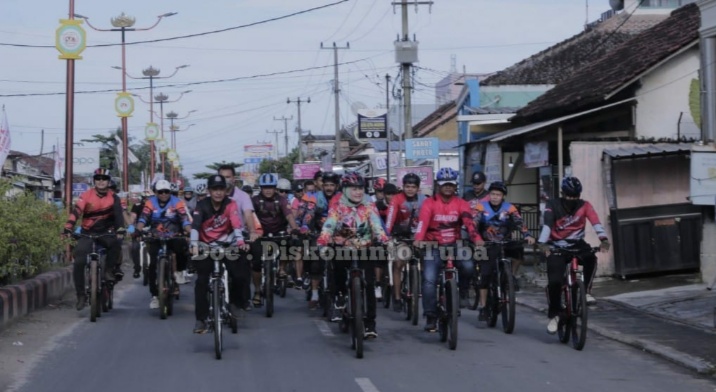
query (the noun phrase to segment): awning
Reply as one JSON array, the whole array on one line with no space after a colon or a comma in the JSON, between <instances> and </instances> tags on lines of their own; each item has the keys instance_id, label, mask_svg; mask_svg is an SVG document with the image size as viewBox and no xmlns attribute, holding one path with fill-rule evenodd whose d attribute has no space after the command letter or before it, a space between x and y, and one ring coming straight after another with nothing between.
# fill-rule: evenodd
<instances>
[{"instance_id":1,"label":"awning","mask_svg":"<svg viewBox=\"0 0 716 392\"><path fill-rule=\"evenodd\" d=\"M651 156L676 155L684 153L690 153L691 149L691 144L669 144L663 143L661 144L647 144L635 146L615 148L605 149L602 154L609 156L612 160L621 159L631 159Z\"/></svg>"},{"instance_id":2,"label":"awning","mask_svg":"<svg viewBox=\"0 0 716 392\"><path fill-rule=\"evenodd\" d=\"M490 135L476 141L483 142L487 141L494 142L498 142L545 128L555 124L561 123L568 120L586 115L600 111L632 101L637 99L634 97L592 109L554 119L535 123Z\"/></svg>"}]
</instances>

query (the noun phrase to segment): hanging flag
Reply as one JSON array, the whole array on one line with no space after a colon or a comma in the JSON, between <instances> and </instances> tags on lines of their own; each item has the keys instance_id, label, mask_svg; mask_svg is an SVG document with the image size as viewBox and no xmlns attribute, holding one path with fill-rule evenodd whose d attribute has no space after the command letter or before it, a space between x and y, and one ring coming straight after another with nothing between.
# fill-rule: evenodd
<instances>
[{"instance_id":1,"label":"hanging flag","mask_svg":"<svg viewBox=\"0 0 716 392\"><path fill-rule=\"evenodd\" d=\"M54 147L53 159L54 161L54 173L53 177L55 182L59 182L62 178L63 164L63 160L60 154L59 139Z\"/></svg>"},{"instance_id":2,"label":"hanging flag","mask_svg":"<svg viewBox=\"0 0 716 392\"><path fill-rule=\"evenodd\" d=\"M115 135L115 139L117 142L117 155L119 158L120 167L122 167L122 163L123 161L121 157L123 153L123 144L121 138L117 135ZM128 148L128 163L136 163L139 161L135 154L134 154L130 148Z\"/></svg>"},{"instance_id":3,"label":"hanging flag","mask_svg":"<svg viewBox=\"0 0 716 392\"><path fill-rule=\"evenodd\" d=\"M11 138L9 126L5 109L3 104L2 111L2 119L0 122L0 164L3 165L9 153L11 146Z\"/></svg>"}]
</instances>

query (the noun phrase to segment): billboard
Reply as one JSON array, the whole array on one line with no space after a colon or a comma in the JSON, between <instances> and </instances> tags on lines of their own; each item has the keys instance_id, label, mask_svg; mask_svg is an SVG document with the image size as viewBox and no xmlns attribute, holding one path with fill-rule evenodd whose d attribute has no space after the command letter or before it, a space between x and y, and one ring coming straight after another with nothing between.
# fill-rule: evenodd
<instances>
[{"instance_id":1,"label":"billboard","mask_svg":"<svg viewBox=\"0 0 716 392\"><path fill-rule=\"evenodd\" d=\"M100 167L100 148L73 148L73 174L82 175L91 175L94 171L96 169Z\"/></svg>"},{"instance_id":2,"label":"billboard","mask_svg":"<svg viewBox=\"0 0 716 392\"><path fill-rule=\"evenodd\" d=\"M312 179L315 173L321 170L321 163L312 163L308 164L293 164L293 180L303 180Z\"/></svg>"},{"instance_id":3,"label":"billboard","mask_svg":"<svg viewBox=\"0 0 716 392\"><path fill-rule=\"evenodd\" d=\"M258 173L260 162L266 159L270 159L274 154L274 148L276 147L271 144L257 144L255 145L244 145L244 166L242 166L241 171L249 173Z\"/></svg>"},{"instance_id":4,"label":"billboard","mask_svg":"<svg viewBox=\"0 0 716 392\"><path fill-rule=\"evenodd\" d=\"M407 159L411 160L424 159L439 159L439 138L415 138L405 140L406 144L405 154Z\"/></svg>"},{"instance_id":5,"label":"billboard","mask_svg":"<svg viewBox=\"0 0 716 392\"><path fill-rule=\"evenodd\" d=\"M358 118L357 135L358 139L367 139L371 140L380 139L387 139L387 110L383 109L364 109L362 110L358 110Z\"/></svg>"}]
</instances>

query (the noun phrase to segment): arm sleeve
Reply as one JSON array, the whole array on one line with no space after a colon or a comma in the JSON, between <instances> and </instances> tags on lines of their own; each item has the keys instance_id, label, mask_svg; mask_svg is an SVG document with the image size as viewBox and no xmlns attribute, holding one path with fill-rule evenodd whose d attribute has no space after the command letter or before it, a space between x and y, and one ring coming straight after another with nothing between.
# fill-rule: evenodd
<instances>
[{"instance_id":1,"label":"arm sleeve","mask_svg":"<svg viewBox=\"0 0 716 392\"><path fill-rule=\"evenodd\" d=\"M552 200L546 204L545 209L543 215L543 224L538 241L540 243L545 243L549 241L551 234L555 221Z\"/></svg>"},{"instance_id":2,"label":"arm sleeve","mask_svg":"<svg viewBox=\"0 0 716 392\"><path fill-rule=\"evenodd\" d=\"M432 199L427 199L423 204L419 214L418 225L416 230L415 239L417 241L424 241L427 231L432 215Z\"/></svg>"},{"instance_id":3,"label":"arm sleeve","mask_svg":"<svg viewBox=\"0 0 716 392\"><path fill-rule=\"evenodd\" d=\"M120 198L115 194L113 196L113 212L114 216L115 228L121 228L125 226L124 215L124 208L122 207Z\"/></svg>"},{"instance_id":4,"label":"arm sleeve","mask_svg":"<svg viewBox=\"0 0 716 392\"><path fill-rule=\"evenodd\" d=\"M241 214L237 203L231 202L227 207L229 213L229 217L230 221L237 243L242 244L244 243L244 239L242 233L242 229L241 231L242 225Z\"/></svg>"},{"instance_id":5,"label":"arm sleeve","mask_svg":"<svg viewBox=\"0 0 716 392\"><path fill-rule=\"evenodd\" d=\"M607 239L606 231L602 225L596 212L590 202L585 201L586 217L593 227L599 239L603 241Z\"/></svg>"},{"instance_id":6,"label":"arm sleeve","mask_svg":"<svg viewBox=\"0 0 716 392\"><path fill-rule=\"evenodd\" d=\"M376 239L380 243L385 243L388 241L388 237L384 231L382 221L377 210L376 206L374 204L369 206L369 222L371 229L372 237ZM372 239L368 238L366 243L362 241L361 245L366 246L370 244L371 240Z\"/></svg>"},{"instance_id":7,"label":"arm sleeve","mask_svg":"<svg viewBox=\"0 0 716 392\"><path fill-rule=\"evenodd\" d=\"M198 233L200 231L201 231L204 219L203 215L200 208L197 208L193 213L192 230L192 234L195 230L196 231L198 236Z\"/></svg>"},{"instance_id":8,"label":"arm sleeve","mask_svg":"<svg viewBox=\"0 0 716 392\"><path fill-rule=\"evenodd\" d=\"M86 205L85 199L81 196L74 205L71 211L67 221L64 228L72 229L76 223L79 218L81 218Z\"/></svg>"},{"instance_id":9,"label":"arm sleeve","mask_svg":"<svg viewBox=\"0 0 716 392\"><path fill-rule=\"evenodd\" d=\"M177 204L176 209L177 207L177 212L178 216L181 221L181 226L182 228L188 226L192 224L189 217L188 216L186 204L182 201L180 200Z\"/></svg>"},{"instance_id":10,"label":"arm sleeve","mask_svg":"<svg viewBox=\"0 0 716 392\"><path fill-rule=\"evenodd\" d=\"M389 235L393 230L393 226L394 226L398 211L399 210L398 197L396 196L391 201L390 205L389 205L385 223L386 229L386 234Z\"/></svg>"},{"instance_id":11,"label":"arm sleeve","mask_svg":"<svg viewBox=\"0 0 716 392\"><path fill-rule=\"evenodd\" d=\"M466 229L468 233L469 238L473 239L473 242L481 239L480 235L477 231L475 226L475 222L473 218L473 212L472 212L469 204L465 200L460 199L460 217L463 225Z\"/></svg>"},{"instance_id":12,"label":"arm sleeve","mask_svg":"<svg viewBox=\"0 0 716 392\"><path fill-rule=\"evenodd\" d=\"M525 239L531 236L527 228L524 224L524 221L519 212L517 208L513 205L511 205L509 211L511 218L513 226L519 230L522 234Z\"/></svg>"},{"instance_id":13,"label":"arm sleeve","mask_svg":"<svg viewBox=\"0 0 716 392\"><path fill-rule=\"evenodd\" d=\"M321 246L326 246L330 241L333 236L336 229L337 224L339 217L338 208L331 208L328 212L327 218L323 225L321 232L317 240L317 244Z\"/></svg>"},{"instance_id":14,"label":"arm sleeve","mask_svg":"<svg viewBox=\"0 0 716 392\"><path fill-rule=\"evenodd\" d=\"M150 199L146 200L138 219L138 222L142 223L146 225L151 223L152 205Z\"/></svg>"}]
</instances>

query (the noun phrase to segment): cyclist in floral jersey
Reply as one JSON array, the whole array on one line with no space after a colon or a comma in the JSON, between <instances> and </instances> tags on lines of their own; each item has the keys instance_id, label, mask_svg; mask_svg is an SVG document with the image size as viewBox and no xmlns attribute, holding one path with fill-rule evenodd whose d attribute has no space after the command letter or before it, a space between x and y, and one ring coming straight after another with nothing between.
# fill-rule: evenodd
<instances>
[{"instance_id":1,"label":"cyclist in floral jersey","mask_svg":"<svg viewBox=\"0 0 716 392\"><path fill-rule=\"evenodd\" d=\"M354 248L365 248L371 245L375 239L378 244L387 242L388 238L383 228L375 206L366 200L364 191L365 181L363 177L354 172L347 172L341 180L345 191L336 205L330 209L329 213L317 242L319 247L324 247L332 243L338 246ZM366 282L366 313L365 334L366 338L377 338L375 319L376 315L375 279L374 260L361 260L360 265L363 269ZM342 295L346 293L347 270L351 265L351 260L333 260L334 277L332 293L338 294L335 303L336 309L340 309L346 304Z\"/></svg>"}]
</instances>

